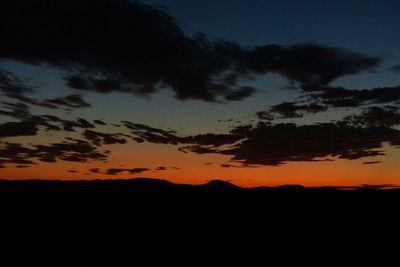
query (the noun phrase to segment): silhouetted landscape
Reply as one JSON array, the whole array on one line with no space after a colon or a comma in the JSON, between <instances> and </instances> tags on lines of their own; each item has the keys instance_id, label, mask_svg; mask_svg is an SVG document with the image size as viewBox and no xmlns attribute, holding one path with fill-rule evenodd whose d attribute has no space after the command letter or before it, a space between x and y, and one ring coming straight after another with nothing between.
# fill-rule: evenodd
<instances>
[{"instance_id":1,"label":"silhouetted landscape","mask_svg":"<svg viewBox=\"0 0 400 267\"><path fill-rule=\"evenodd\" d=\"M202 185L173 184L165 180L141 178L126 180L60 181L28 180L24 181L0 180L0 195L3 230L2 238L5 248L1 261L8 262L6 266L229 266L234 264L240 266L291 266L301 264L308 266L358 266L365 263L373 263L382 266L396 259L396 243L389 245L388 237L396 242L397 232L385 232L397 224L396 214L400 196L400 189L374 189L370 186L344 190L332 187L310 188L293 185L277 187L242 188L223 181L214 180Z\"/></svg>"},{"instance_id":2,"label":"silhouetted landscape","mask_svg":"<svg viewBox=\"0 0 400 267\"><path fill-rule=\"evenodd\" d=\"M182 267L379 266L399 266L400 145L400 1L392 0L189 0L0 0L0 267Z\"/></svg>"}]
</instances>

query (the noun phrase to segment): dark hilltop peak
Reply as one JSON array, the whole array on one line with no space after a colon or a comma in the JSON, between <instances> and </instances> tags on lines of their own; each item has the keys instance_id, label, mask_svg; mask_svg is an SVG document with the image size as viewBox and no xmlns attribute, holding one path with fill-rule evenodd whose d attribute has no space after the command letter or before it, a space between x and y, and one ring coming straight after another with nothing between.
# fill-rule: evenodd
<instances>
[{"instance_id":1,"label":"dark hilltop peak","mask_svg":"<svg viewBox=\"0 0 400 267\"><path fill-rule=\"evenodd\" d=\"M215 179L212 180L210 180L207 184L209 185L224 186L239 187L227 181Z\"/></svg>"},{"instance_id":2,"label":"dark hilltop peak","mask_svg":"<svg viewBox=\"0 0 400 267\"><path fill-rule=\"evenodd\" d=\"M231 183L227 181L219 180L214 179L216 180L211 180L207 183L201 186L208 189L223 190L235 190L244 189Z\"/></svg>"},{"instance_id":3,"label":"dark hilltop peak","mask_svg":"<svg viewBox=\"0 0 400 267\"><path fill-rule=\"evenodd\" d=\"M275 187L269 186L264 186L248 188L238 186L227 181L214 179L200 185L195 185L176 183L164 179L152 178L132 178L130 179L119 179L103 180L99 179L91 180L67 180L69 181L57 180L29 179L23 180L12 180L0 179L0 192L9 189L26 189L30 191L41 190L53 191L58 189L63 190L94 191L98 190L103 191L111 191L116 190L120 191L151 192L192 192L196 191L201 192L250 192L257 193L280 192L314 192L318 193L323 192L352 191L368 192L373 191L400 192L400 187L393 185L368 185L349 187L305 187L301 185L289 184Z\"/></svg>"}]
</instances>

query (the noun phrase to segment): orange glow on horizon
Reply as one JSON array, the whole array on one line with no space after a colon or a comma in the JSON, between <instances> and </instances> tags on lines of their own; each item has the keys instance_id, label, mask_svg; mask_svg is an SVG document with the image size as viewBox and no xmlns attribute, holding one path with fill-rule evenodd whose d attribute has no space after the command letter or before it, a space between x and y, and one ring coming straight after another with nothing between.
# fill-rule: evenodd
<instances>
[{"instance_id":1,"label":"orange glow on horizon","mask_svg":"<svg viewBox=\"0 0 400 267\"><path fill-rule=\"evenodd\" d=\"M128 150L126 146L115 147L111 156L107 163L74 163L62 161L55 163L40 163L28 168L19 168L8 166L0 170L0 179L36 179L69 180L116 179L124 179L140 177L165 179L175 183L196 184L203 184L213 179L225 180L237 185L245 187L268 186L277 186L287 184L297 184L309 187L320 186L359 186L363 184L400 184L397 159L400 158L400 150L389 146L384 146L387 156L380 158L372 158L353 160L334 159L333 161L307 162L292 162L278 166L244 167L235 167L223 168L220 164L241 165L229 162L229 157L213 154L198 155L189 153L187 154L179 152L174 146L154 144L143 146L136 144L129 144ZM109 168L149 168L149 171L133 175L128 172L123 172L116 175L107 175L88 172L92 168L98 168L103 172ZM383 163L367 165L362 163L380 159ZM166 167L166 171L156 171L156 168L162 166ZM135 154L141 157L133 156L131 151L135 151ZM72 170L77 172L67 172Z\"/></svg>"}]
</instances>

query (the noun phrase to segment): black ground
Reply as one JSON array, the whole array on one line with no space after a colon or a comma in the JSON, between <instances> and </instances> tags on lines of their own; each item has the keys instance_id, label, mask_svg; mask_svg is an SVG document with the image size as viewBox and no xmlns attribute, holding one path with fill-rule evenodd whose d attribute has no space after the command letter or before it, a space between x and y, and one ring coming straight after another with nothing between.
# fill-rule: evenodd
<instances>
[{"instance_id":1,"label":"black ground","mask_svg":"<svg viewBox=\"0 0 400 267\"><path fill-rule=\"evenodd\" d=\"M124 266L325 266L399 266L399 220L397 215L399 210L400 189L375 190L368 189L342 190L331 188L305 188L298 186L287 186L276 188L265 188L244 189L225 182L214 181L202 186L177 185L162 180L146 179L134 179L114 181L71 182L49 181L0 181L1 235L0 266L50 266L59 267L102 266L118 267Z\"/></svg>"}]
</instances>

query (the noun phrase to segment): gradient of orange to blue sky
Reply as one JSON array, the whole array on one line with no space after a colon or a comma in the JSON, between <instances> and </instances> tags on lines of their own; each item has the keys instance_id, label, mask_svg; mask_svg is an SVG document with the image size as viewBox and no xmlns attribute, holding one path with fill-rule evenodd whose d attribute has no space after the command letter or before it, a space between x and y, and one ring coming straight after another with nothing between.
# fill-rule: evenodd
<instances>
[{"instance_id":1,"label":"gradient of orange to blue sky","mask_svg":"<svg viewBox=\"0 0 400 267\"><path fill-rule=\"evenodd\" d=\"M20 5L3 4L0 34L10 41L0 45L0 179L114 179L140 177L162 178L179 183L201 184L213 179L228 180L237 185L248 186L299 184L307 186L356 186L364 184L400 184L400 52L399 18L400 5L398 1L279 1L213 1L151 0L138 2L116 1L124 7L110 5L109 15L97 1L90 1L91 9L80 6L79 1L72 1L60 11L49 3L28 11L30 0L23 0ZM91 32L85 41L85 33L92 30L94 23L68 17L56 18L47 13L75 14L80 11L91 17L108 21ZM53 21L54 27L46 26L34 34L27 24L47 25ZM129 18L147 24L130 28ZM72 41L64 25L72 31L80 29ZM135 40L145 41L135 48ZM7 17L3 11L15 15Z\"/></svg>"}]
</instances>

